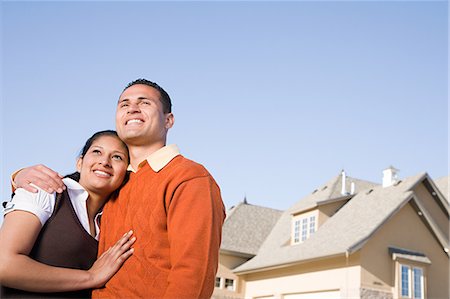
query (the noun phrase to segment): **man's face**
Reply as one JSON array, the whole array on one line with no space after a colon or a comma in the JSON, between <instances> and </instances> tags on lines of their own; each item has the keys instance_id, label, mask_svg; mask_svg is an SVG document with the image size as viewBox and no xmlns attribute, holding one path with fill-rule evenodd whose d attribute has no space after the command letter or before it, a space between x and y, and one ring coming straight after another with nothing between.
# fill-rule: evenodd
<instances>
[{"instance_id":1,"label":"man's face","mask_svg":"<svg viewBox=\"0 0 450 299\"><path fill-rule=\"evenodd\" d=\"M128 145L143 146L149 146L156 145L161 146L165 145L166 140L167 130L173 126L173 115L170 113L164 114L159 91L149 86L142 84L136 84L126 89L121 95L117 106L116 117L116 129L120 138Z\"/></svg>"}]
</instances>

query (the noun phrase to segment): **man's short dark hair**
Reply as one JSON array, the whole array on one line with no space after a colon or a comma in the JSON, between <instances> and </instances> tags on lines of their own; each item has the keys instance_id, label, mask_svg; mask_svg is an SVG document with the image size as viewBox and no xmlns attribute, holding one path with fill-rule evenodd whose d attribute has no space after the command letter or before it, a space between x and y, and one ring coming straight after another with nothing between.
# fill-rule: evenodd
<instances>
[{"instance_id":1,"label":"man's short dark hair","mask_svg":"<svg viewBox=\"0 0 450 299\"><path fill-rule=\"evenodd\" d=\"M168 93L160 86L156 83L148 80L146 79L140 78L131 82L125 87L123 91L124 91L128 88L134 85L141 84L143 84L151 87L159 91L160 95L160 100L162 104L164 113L171 113L172 109L172 105L170 97Z\"/></svg>"}]
</instances>

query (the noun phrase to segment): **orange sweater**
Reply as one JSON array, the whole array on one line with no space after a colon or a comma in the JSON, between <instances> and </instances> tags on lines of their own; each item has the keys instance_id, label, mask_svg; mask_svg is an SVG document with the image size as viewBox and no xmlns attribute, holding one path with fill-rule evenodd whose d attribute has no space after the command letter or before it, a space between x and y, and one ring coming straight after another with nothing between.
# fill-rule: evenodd
<instances>
[{"instance_id":1,"label":"orange sweater","mask_svg":"<svg viewBox=\"0 0 450 299\"><path fill-rule=\"evenodd\" d=\"M102 219L99 247L99 255L111 246L127 231L132 229L137 240L134 246L135 252L112 279L102 289L94 290L92 298L210 298L214 288L215 275L218 267L218 252L220 247L222 226L225 216L225 212L218 185L204 167L179 155L157 173L145 161L137 173L131 173L129 181L121 190L117 199L111 201L105 206Z\"/></svg>"}]
</instances>

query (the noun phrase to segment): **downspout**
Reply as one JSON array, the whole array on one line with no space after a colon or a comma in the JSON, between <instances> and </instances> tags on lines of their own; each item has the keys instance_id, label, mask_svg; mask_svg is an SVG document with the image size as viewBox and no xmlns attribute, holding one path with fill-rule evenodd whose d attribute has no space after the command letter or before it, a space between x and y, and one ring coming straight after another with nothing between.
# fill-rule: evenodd
<instances>
[{"instance_id":1,"label":"downspout","mask_svg":"<svg viewBox=\"0 0 450 299\"><path fill-rule=\"evenodd\" d=\"M346 272L345 291L345 297L343 298L349 298L349 265L349 254L350 254L348 250L345 251L346 263Z\"/></svg>"}]
</instances>

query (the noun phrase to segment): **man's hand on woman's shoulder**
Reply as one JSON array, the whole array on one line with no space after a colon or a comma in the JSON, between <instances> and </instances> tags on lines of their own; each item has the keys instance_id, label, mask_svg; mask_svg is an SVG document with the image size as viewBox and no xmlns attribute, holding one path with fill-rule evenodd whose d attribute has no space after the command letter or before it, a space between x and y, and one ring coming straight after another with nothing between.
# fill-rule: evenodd
<instances>
[{"instance_id":1,"label":"man's hand on woman's shoulder","mask_svg":"<svg viewBox=\"0 0 450 299\"><path fill-rule=\"evenodd\" d=\"M65 188L65 186L62 180L63 176L42 164L32 166L21 169L12 175L12 181L14 189L23 188L28 191L35 193L38 191L33 185L35 185L44 190L50 193L57 192L62 193Z\"/></svg>"}]
</instances>

